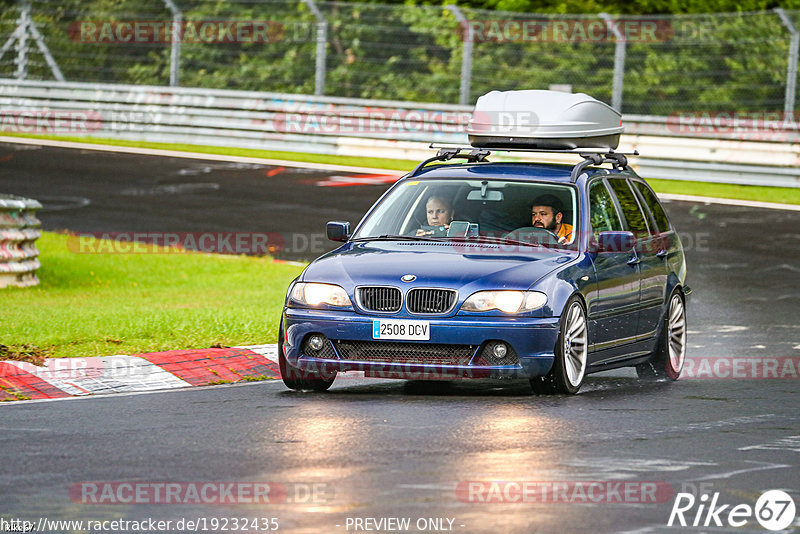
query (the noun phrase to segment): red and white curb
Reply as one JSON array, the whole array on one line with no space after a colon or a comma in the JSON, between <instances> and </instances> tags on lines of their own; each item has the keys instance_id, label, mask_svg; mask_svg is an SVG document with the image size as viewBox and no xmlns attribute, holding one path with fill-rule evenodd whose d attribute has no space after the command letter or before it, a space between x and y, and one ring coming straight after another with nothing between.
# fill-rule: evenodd
<instances>
[{"instance_id":1,"label":"red and white curb","mask_svg":"<svg viewBox=\"0 0 800 534\"><path fill-rule=\"evenodd\" d=\"M119 355L104 357L47 359L44 366L37 366L26 362L0 361L0 401L53 399L79 396L150 391L280 378L277 344L269 344L216 349L178 350L131 355ZM800 378L800 357L752 358L720 357L687 358L681 379L735 379ZM363 371L339 372L340 378L363 379L365 375Z\"/></svg>"},{"instance_id":2,"label":"red and white curb","mask_svg":"<svg viewBox=\"0 0 800 534\"><path fill-rule=\"evenodd\" d=\"M104 357L47 359L44 366L37 366L27 362L7 361L0 362L0 401L9 400L48 399L87 395L145 391L239 382L249 379L280 379L276 344L216 349L179 350L131 355L119 355Z\"/></svg>"}]
</instances>

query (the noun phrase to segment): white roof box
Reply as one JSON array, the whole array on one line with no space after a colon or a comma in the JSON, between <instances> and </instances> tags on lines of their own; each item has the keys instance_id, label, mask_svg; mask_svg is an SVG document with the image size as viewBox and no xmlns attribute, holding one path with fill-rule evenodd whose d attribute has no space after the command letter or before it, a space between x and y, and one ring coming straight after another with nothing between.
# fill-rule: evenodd
<instances>
[{"instance_id":1,"label":"white roof box","mask_svg":"<svg viewBox=\"0 0 800 534\"><path fill-rule=\"evenodd\" d=\"M466 129L471 145L480 148L536 148L552 150L563 150L581 148L617 149L619 137L623 130L620 113L608 105L582 93L575 94L543 90L520 90L516 91L492 91L478 98L473 115Z\"/></svg>"}]
</instances>

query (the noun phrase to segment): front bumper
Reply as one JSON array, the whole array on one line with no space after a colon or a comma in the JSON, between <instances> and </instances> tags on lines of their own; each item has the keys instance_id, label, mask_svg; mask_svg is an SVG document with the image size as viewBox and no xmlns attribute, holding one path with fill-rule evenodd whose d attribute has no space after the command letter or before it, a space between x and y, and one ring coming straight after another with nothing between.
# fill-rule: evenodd
<instances>
[{"instance_id":1,"label":"front bumper","mask_svg":"<svg viewBox=\"0 0 800 534\"><path fill-rule=\"evenodd\" d=\"M554 351L559 331L558 318L496 317L457 316L442 318L423 318L430 323L430 340L422 342L382 341L373 339L373 320L381 317L361 315L353 311L338 311L286 308L283 313L284 335L283 345L284 355L290 365L303 370L314 371L328 376L337 371L359 370L372 377L411 379L514 378L539 376L548 373L554 361ZM416 358L409 361L404 357L385 357L397 348L400 353L404 346L422 348L425 354L433 354L437 346L442 347L442 355L455 346L461 352L472 350L473 356L451 363L441 356ZM483 356L487 347L500 340L510 347L516 357L512 363L500 365L490 363ZM304 344L311 334L322 334L331 345L315 355ZM355 344L389 350L379 350L384 356L365 358L360 352L358 358L352 357L353 351L342 350Z\"/></svg>"}]
</instances>

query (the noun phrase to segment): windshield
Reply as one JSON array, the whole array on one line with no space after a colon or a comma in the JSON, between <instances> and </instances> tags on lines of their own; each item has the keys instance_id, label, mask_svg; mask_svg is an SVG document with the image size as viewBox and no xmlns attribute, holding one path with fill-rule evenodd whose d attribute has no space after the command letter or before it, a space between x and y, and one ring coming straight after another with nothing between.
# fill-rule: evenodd
<instances>
[{"instance_id":1,"label":"windshield","mask_svg":"<svg viewBox=\"0 0 800 534\"><path fill-rule=\"evenodd\" d=\"M575 245L577 231L575 223L577 212L575 188L560 184L498 180L473 180L444 179L440 180L408 181L398 185L367 218L352 239L357 240L385 238L430 239L436 240L477 239L517 242L560 247Z\"/></svg>"}]
</instances>

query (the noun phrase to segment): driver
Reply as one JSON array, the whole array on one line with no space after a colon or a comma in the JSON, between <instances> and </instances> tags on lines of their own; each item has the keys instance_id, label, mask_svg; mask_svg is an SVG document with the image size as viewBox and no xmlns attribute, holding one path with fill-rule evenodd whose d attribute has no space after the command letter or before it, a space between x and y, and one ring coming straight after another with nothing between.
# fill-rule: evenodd
<instances>
[{"instance_id":1,"label":"driver","mask_svg":"<svg viewBox=\"0 0 800 534\"><path fill-rule=\"evenodd\" d=\"M447 230L452 221L454 212L450 203L442 197L432 196L426 201L426 214L428 226L435 227L443 227ZM435 230L427 230L420 228L416 232L416 236L433 235Z\"/></svg>"},{"instance_id":2,"label":"driver","mask_svg":"<svg viewBox=\"0 0 800 534\"><path fill-rule=\"evenodd\" d=\"M562 223L563 213L561 202L554 195L546 194L536 198L528 205L531 209L531 218L532 226L543 228L552 232L558 236L558 243L564 243L569 241L573 230L573 226L566 223Z\"/></svg>"}]
</instances>

